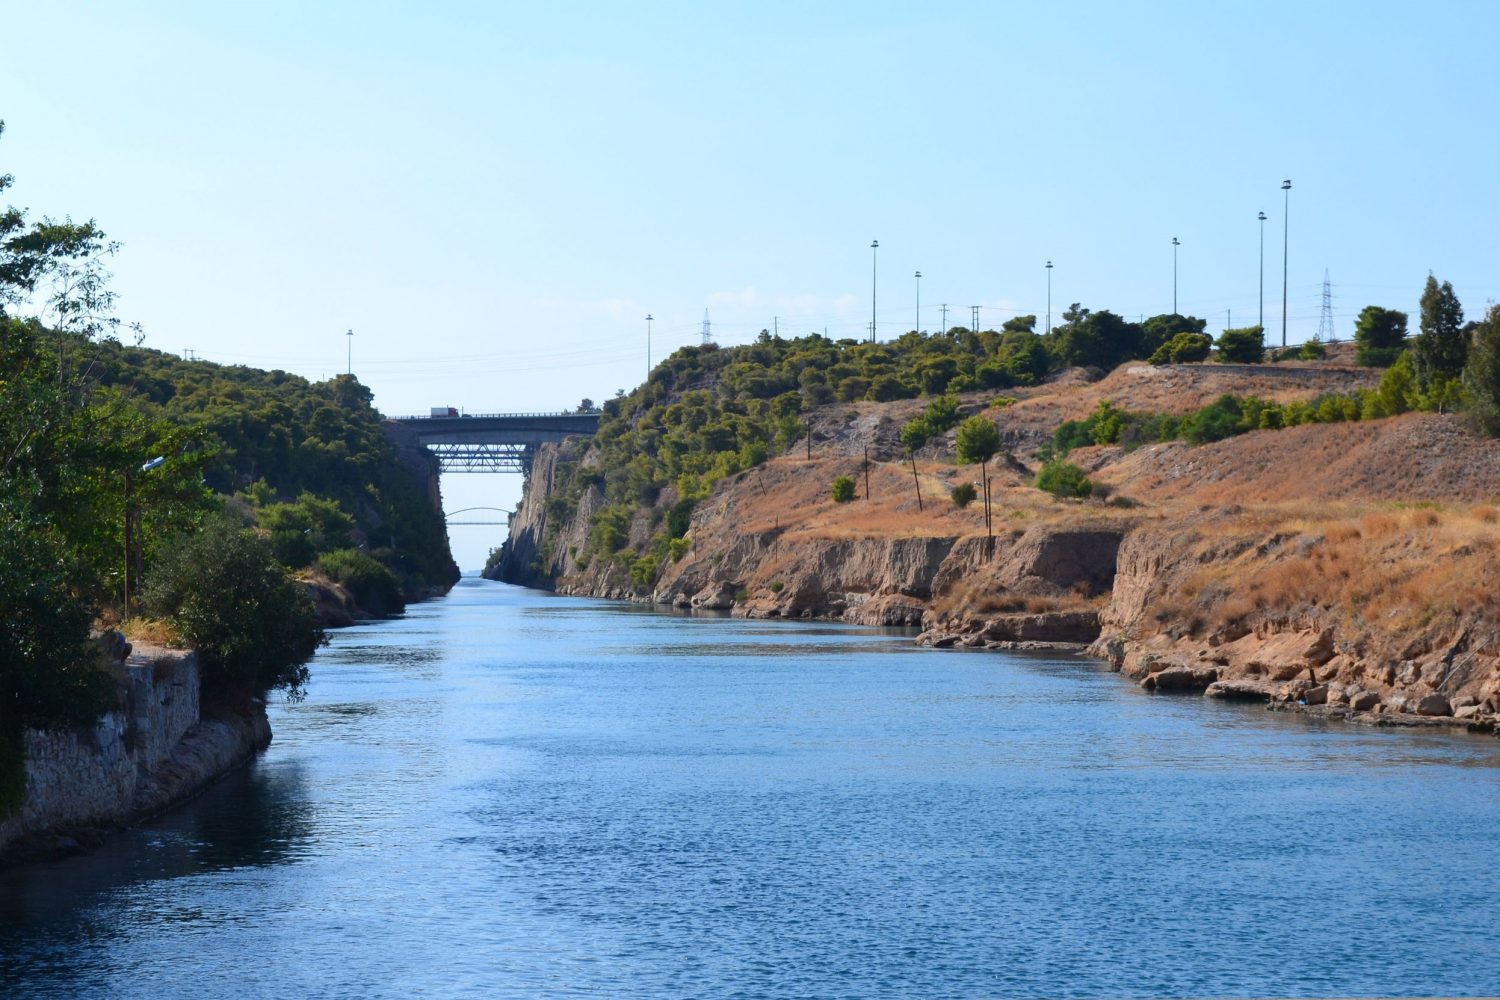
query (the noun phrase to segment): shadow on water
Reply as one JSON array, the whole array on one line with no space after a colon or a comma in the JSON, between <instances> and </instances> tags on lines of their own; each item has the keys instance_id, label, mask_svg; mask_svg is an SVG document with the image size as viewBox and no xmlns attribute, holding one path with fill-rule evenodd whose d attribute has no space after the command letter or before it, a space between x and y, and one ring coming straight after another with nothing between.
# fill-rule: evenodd
<instances>
[{"instance_id":1,"label":"shadow on water","mask_svg":"<svg viewBox=\"0 0 1500 1000\"><path fill-rule=\"evenodd\" d=\"M296 863L316 834L316 823L303 769L294 762L271 767L259 760L215 783L196 799L149 824L111 836L102 846L82 856L0 872L0 988L25 969L35 972L35 964L14 965L9 957L34 948L44 940L49 951L86 940L135 935L143 929L104 923L95 918L96 909L110 899L147 887L212 874Z\"/></svg>"}]
</instances>

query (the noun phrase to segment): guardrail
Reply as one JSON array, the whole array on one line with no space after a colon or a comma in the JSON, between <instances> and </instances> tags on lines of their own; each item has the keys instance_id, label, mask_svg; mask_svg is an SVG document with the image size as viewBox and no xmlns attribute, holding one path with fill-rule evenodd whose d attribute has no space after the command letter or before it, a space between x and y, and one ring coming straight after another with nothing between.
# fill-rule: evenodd
<instances>
[{"instance_id":1,"label":"guardrail","mask_svg":"<svg viewBox=\"0 0 1500 1000\"><path fill-rule=\"evenodd\" d=\"M432 420L430 419L485 418L491 419L524 418L593 417L600 416L602 411L592 411L584 413L573 411L561 412L501 413L469 413L434 415L429 414L399 415L389 416L384 419L399 421Z\"/></svg>"}]
</instances>

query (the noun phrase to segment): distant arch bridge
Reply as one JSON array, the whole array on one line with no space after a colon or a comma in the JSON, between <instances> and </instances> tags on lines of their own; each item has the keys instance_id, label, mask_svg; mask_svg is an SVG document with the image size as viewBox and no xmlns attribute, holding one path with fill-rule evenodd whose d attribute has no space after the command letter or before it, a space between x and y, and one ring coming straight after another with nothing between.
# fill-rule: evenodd
<instances>
[{"instance_id":1,"label":"distant arch bridge","mask_svg":"<svg viewBox=\"0 0 1500 1000\"><path fill-rule=\"evenodd\" d=\"M450 408L446 414L396 417L391 420L411 433L436 456L442 472L526 472L536 447L544 443L561 441L570 436L592 435L598 431L599 412L460 414Z\"/></svg>"}]
</instances>

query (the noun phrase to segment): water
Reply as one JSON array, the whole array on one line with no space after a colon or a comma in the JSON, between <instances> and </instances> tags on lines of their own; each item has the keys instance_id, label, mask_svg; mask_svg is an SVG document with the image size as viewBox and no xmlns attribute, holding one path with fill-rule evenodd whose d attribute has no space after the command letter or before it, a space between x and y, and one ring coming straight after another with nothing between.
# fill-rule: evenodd
<instances>
[{"instance_id":1,"label":"water","mask_svg":"<svg viewBox=\"0 0 1500 1000\"><path fill-rule=\"evenodd\" d=\"M1500 990L1500 948L1493 933L1500 878L1500 745L1493 740L1329 725L1201 699L1146 696L1087 659L923 651L904 634L838 626L701 620L466 581L445 600L413 608L404 620L343 630L317 659L307 702L273 709L276 742L264 756L190 805L83 858L0 874L0 997L190 997L625 996L801 997L1482 994Z\"/></svg>"}]
</instances>

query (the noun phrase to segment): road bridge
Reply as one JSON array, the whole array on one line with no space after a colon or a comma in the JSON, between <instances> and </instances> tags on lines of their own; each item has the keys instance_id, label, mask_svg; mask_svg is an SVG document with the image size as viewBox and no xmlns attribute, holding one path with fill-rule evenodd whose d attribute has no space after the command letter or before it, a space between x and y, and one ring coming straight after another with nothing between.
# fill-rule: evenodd
<instances>
[{"instance_id":1,"label":"road bridge","mask_svg":"<svg viewBox=\"0 0 1500 1000\"><path fill-rule=\"evenodd\" d=\"M395 417L391 419L410 432L437 457L442 472L524 472L528 467L533 449L542 443L559 442L569 436L594 434L598 428L600 413L516 413L461 414L451 413L447 415Z\"/></svg>"}]
</instances>

